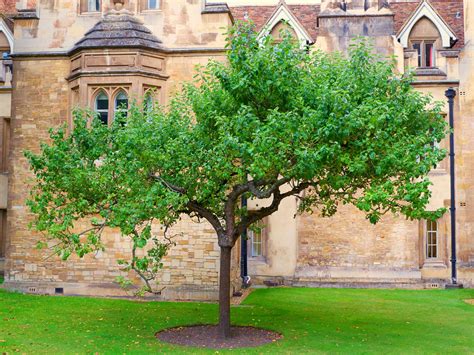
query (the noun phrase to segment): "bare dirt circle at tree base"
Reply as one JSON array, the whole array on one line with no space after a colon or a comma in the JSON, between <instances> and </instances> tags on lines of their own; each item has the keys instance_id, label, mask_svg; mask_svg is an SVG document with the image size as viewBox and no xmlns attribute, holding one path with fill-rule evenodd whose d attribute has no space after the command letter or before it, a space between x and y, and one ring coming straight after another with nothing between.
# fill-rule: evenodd
<instances>
[{"instance_id":1,"label":"bare dirt circle at tree base","mask_svg":"<svg viewBox=\"0 0 474 355\"><path fill-rule=\"evenodd\" d=\"M219 336L217 325L193 325L164 329L156 334L157 339L164 342L184 346L197 347L213 349L233 349L247 347L255 347L275 342L281 339L282 335L276 332L264 329L247 326L231 326L231 337L224 339Z\"/></svg>"}]
</instances>

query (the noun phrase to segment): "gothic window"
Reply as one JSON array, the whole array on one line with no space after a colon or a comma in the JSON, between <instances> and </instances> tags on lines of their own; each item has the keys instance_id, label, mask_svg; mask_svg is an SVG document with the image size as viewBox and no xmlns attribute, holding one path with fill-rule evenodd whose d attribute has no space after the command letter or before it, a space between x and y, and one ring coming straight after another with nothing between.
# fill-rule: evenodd
<instances>
[{"instance_id":1,"label":"gothic window","mask_svg":"<svg viewBox=\"0 0 474 355\"><path fill-rule=\"evenodd\" d=\"M109 99L105 92L101 91L100 91L95 100L95 112L97 112L98 116L98 117L103 123L107 125L108 124L109 112Z\"/></svg>"},{"instance_id":2,"label":"gothic window","mask_svg":"<svg viewBox=\"0 0 474 355\"><path fill-rule=\"evenodd\" d=\"M435 67L434 42L432 39L427 41L423 40L421 41L412 41L414 51L416 51L418 67Z\"/></svg>"},{"instance_id":3,"label":"gothic window","mask_svg":"<svg viewBox=\"0 0 474 355\"><path fill-rule=\"evenodd\" d=\"M438 258L438 249L439 245L438 230L438 222L434 221L426 220L426 233L425 237L426 255L426 259L434 259Z\"/></svg>"},{"instance_id":4,"label":"gothic window","mask_svg":"<svg viewBox=\"0 0 474 355\"><path fill-rule=\"evenodd\" d=\"M282 30L290 32L294 39L299 41L302 49L307 47L308 44L314 43L314 41L306 29L298 20L288 6L283 2L263 26L258 36L259 39L262 39L268 35L272 36L275 41L278 42L282 40L281 35Z\"/></svg>"},{"instance_id":5,"label":"gothic window","mask_svg":"<svg viewBox=\"0 0 474 355\"><path fill-rule=\"evenodd\" d=\"M153 111L154 106L154 102L152 93L149 90L145 95L145 97L143 103L144 111L148 113Z\"/></svg>"},{"instance_id":6,"label":"gothic window","mask_svg":"<svg viewBox=\"0 0 474 355\"><path fill-rule=\"evenodd\" d=\"M115 113L115 118L122 119L123 119L127 116L128 108L128 97L126 93L122 90L121 90L116 94L115 99L114 107Z\"/></svg>"},{"instance_id":7,"label":"gothic window","mask_svg":"<svg viewBox=\"0 0 474 355\"><path fill-rule=\"evenodd\" d=\"M273 28L270 33L276 43L278 43L282 41L284 37L288 34L292 36L294 39L298 39L297 34L293 28L285 21L280 21L280 22L276 24Z\"/></svg>"},{"instance_id":8,"label":"gothic window","mask_svg":"<svg viewBox=\"0 0 474 355\"><path fill-rule=\"evenodd\" d=\"M410 39L411 49L413 49L417 58L417 66L421 68L431 68L436 66L436 50L441 48L441 37L439 32L435 25L427 18L425 17L420 19L413 28L410 34Z\"/></svg>"}]
</instances>

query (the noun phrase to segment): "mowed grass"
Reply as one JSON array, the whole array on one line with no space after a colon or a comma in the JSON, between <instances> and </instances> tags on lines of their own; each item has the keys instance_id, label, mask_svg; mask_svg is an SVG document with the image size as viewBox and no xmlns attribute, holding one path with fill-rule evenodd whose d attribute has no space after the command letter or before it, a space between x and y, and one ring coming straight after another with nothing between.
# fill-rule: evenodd
<instances>
[{"instance_id":1,"label":"mowed grass","mask_svg":"<svg viewBox=\"0 0 474 355\"><path fill-rule=\"evenodd\" d=\"M465 354L474 353L474 306L465 303L464 299L474 298L474 290L382 290L276 288L255 290L241 306L232 307L233 324L257 326L281 332L284 337L281 341L258 348L230 351L236 353L382 353L410 354L415 353L448 353ZM213 351L172 346L157 341L153 334L164 328L197 323L214 323L217 318L217 305L209 303L139 302L124 300L38 296L9 293L0 290L0 353L121 353L217 353Z\"/></svg>"}]
</instances>

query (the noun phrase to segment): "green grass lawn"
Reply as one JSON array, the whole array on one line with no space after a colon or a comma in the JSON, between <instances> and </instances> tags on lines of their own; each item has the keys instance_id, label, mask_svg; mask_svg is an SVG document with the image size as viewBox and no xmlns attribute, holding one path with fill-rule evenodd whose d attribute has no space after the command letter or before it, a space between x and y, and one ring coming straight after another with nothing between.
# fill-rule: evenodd
<instances>
[{"instance_id":1,"label":"green grass lawn","mask_svg":"<svg viewBox=\"0 0 474 355\"><path fill-rule=\"evenodd\" d=\"M244 353L399 353L474 353L474 306L464 303L463 299L474 298L474 290L426 290L420 291L390 290L276 288L257 290L250 295L243 304L232 309L232 316L235 324L256 326L275 330L284 334L284 339L276 343L253 349L246 349ZM190 324L215 322L217 318L217 305L206 303L136 302L124 300L37 296L9 293L0 290L0 353L132 353L163 352L167 353L196 352L196 350L159 343L154 336L155 332L168 327Z\"/></svg>"}]
</instances>

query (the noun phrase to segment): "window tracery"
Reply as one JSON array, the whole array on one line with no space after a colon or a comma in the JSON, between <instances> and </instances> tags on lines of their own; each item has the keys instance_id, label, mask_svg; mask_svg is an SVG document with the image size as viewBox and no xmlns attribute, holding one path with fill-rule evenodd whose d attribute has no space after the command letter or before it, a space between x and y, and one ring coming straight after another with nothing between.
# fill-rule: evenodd
<instances>
[{"instance_id":1,"label":"window tracery","mask_svg":"<svg viewBox=\"0 0 474 355\"><path fill-rule=\"evenodd\" d=\"M417 66L420 68L431 68L436 66L436 50L441 49L441 37L439 32L435 25L427 18L421 18L416 24L411 31L409 39L412 49L414 50L417 57Z\"/></svg>"},{"instance_id":2,"label":"window tracery","mask_svg":"<svg viewBox=\"0 0 474 355\"><path fill-rule=\"evenodd\" d=\"M98 117L102 122L103 123L107 125L109 122L109 98L107 94L102 90L96 95L95 102L95 111L98 115Z\"/></svg>"}]
</instances>

